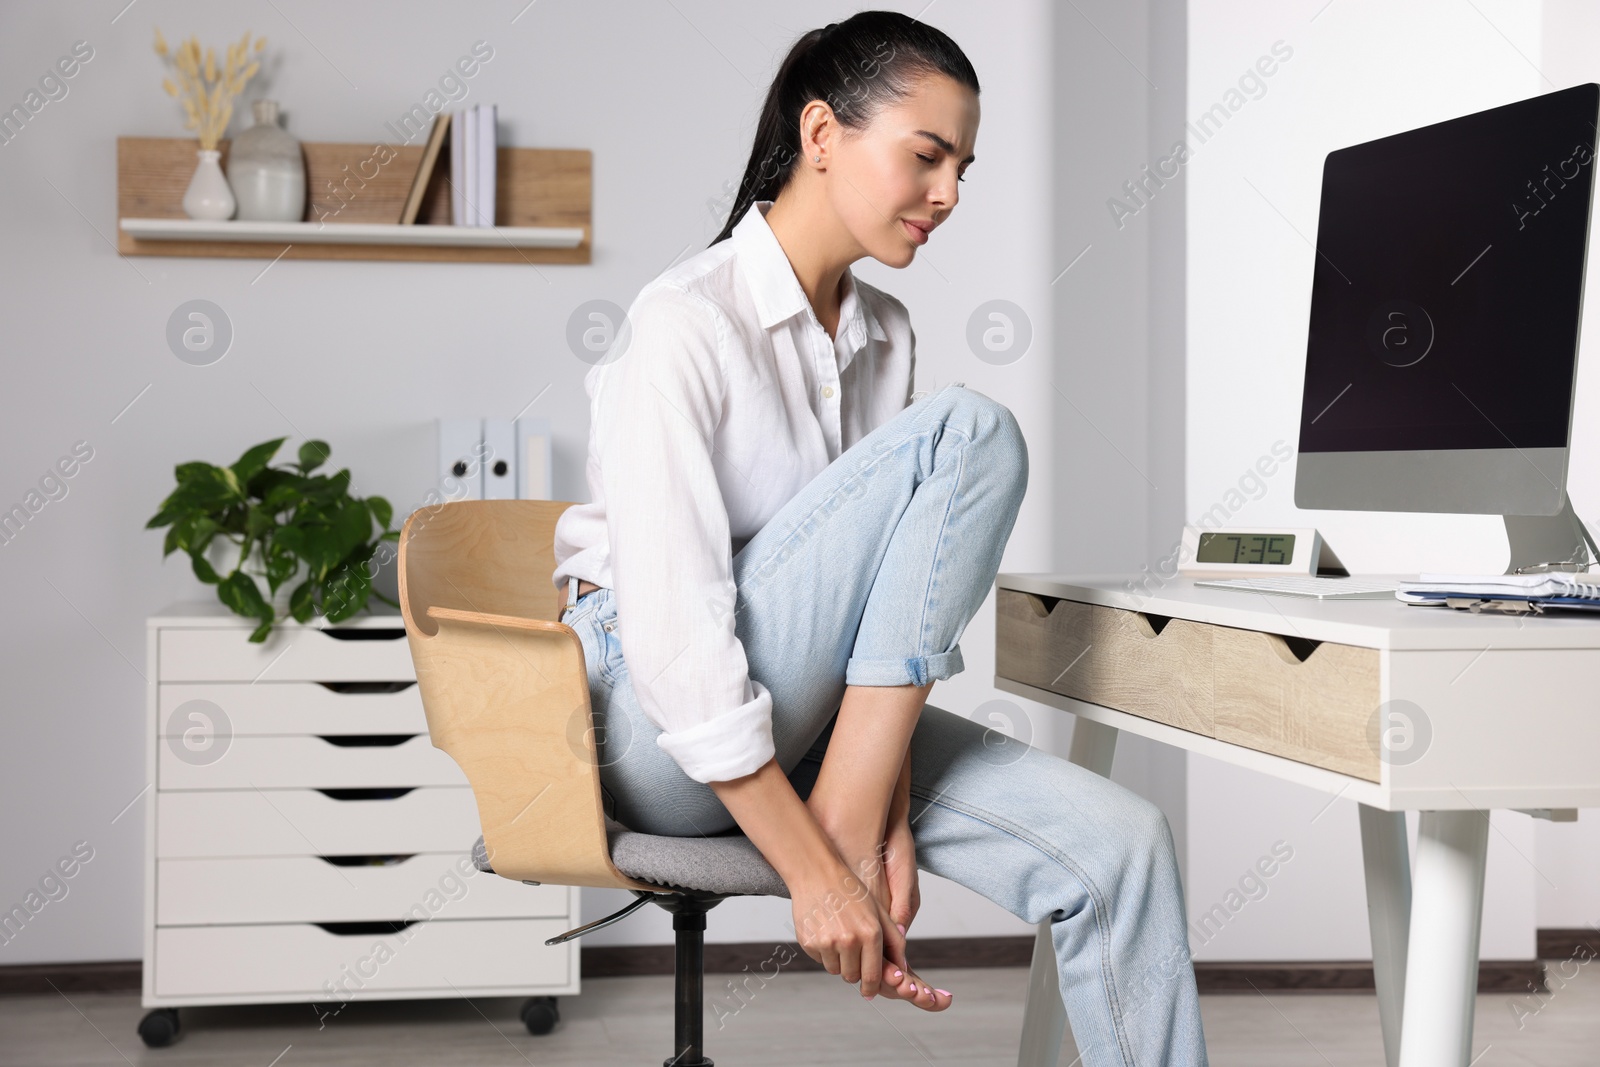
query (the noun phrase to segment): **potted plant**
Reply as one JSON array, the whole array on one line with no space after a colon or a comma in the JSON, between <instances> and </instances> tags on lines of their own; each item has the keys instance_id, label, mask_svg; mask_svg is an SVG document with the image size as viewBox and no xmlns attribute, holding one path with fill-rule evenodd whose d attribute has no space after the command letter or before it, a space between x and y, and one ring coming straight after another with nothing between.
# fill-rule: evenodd
<instances>
[{"instance_id":1,"label":"potted plant","mask_svg":"<svg viewBox=\"0 0 1600 1067\"><path fill-rule=\"evenodd\" d=\"M280 617L274 599L299 623L320 614L333 624L350 618L365 607L372 596L396 608L399 604L372 589L374 555L381 542L398 540L400 531L389 529L393 508L383 496L351 497L348 468L331 475L312 473L329 458L327 443L309 440L298 449L298 462L280 467L270 463L287 438L277 438L252 447L227 468L203 462L180 463L175 469L177 485L145 528L167 527L163 559L179 549L189 554L194 573L201 581L216 587L219 600L237 614L259 621L249 640L263 643ZM219 548L233 555L229 543L238 547L231 571L219 571ZM304 578L283 598L278 594L304 570ZM256 578L265 578L268 593L263 595Z\"/></svg>"}]
</instances>

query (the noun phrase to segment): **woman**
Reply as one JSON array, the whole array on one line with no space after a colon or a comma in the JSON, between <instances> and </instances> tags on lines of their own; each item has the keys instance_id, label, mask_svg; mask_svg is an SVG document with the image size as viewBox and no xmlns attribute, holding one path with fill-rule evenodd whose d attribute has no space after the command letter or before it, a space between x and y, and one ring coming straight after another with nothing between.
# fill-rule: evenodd
<instances>
[{"instance_id":1,"label":"woman","mask_svg":"<svg viewBox=\"0 0 1600 1067\"><path fill-rule=\"evenodd\" d=\"M675 836L743 831L786 881L801 948L870 999L880 993L937 1012L952 1006L952 993L930 987L906 964L904 935L918 908L917 866L962 883L1032 923L1051 918L1063 997L1084 1064L1204 1064L1203 1040L1170 829L1157 807L1105 778L925 702L933 683L964 669L958 639L991 588L1027 482L1028 450L1009 409L957 383L919 400L912 395L915 339L903 304L851 275L848 264L866 256L903 268L954 209L977 134L979 85L971 64L948 36L902 14L872 11L803 35L784 60L768 95L735 207L715 242L645 286L628 312L629 337L586 376L593 423L587 469L593 503L570 506L557 524L555 584L569 591L564 618L585 645L607 813L634 830Z\"/></svg>"}]
</instances>

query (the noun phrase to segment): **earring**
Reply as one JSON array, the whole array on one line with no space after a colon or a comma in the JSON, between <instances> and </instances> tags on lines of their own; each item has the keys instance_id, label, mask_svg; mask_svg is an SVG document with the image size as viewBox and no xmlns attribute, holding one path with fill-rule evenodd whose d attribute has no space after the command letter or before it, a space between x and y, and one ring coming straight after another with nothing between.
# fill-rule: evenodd
<instances>
[{"instance_id":1,"label":"earring","mask_svg":"<svg viewBox=\"0 0 1600 1067\"><path fill-rule=\"evenodd\" d=\"M820 155L814 155L813 158L814 162L820 162Z\"/></svg>"}]
</instances>

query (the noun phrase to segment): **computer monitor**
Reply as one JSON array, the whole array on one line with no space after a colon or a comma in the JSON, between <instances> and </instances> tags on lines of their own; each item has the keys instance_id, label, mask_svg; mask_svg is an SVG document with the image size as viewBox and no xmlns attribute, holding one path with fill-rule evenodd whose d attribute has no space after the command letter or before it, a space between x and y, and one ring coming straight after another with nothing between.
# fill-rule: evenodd
<instances>
[{"instance_id":1,"label":"computer monitor","mask_svg":"<svg viewBox=\"0 0 1600 1067\"><path fill-rule=\"evenodd\" d=\"M1515 565L1575 558L1551 554L1574 547L1581 554L1588 539L1565 493L1600 107L1600 84L1589 83L1333 151L1324 164L1294 500L1302 508L1412 512L1492 513L1506 516Z\"/></svg>"}]
</instances>

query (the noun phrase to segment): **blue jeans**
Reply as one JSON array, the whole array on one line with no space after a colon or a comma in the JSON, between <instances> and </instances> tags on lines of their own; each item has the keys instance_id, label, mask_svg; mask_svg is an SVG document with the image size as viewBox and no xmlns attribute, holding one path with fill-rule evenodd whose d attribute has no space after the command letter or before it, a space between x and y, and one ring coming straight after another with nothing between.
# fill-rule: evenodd
<instances>
[{"instance_id":1,"label":"blue jeans","mask_svg":"<svg viewBox=\"0 0 1600 1067\"><path fill-rule=\"evenodd\" d=\"M857 442L794 496L733 558L736 626L752 675L772 692L776 759L803 799L815 783L846 685L922 684L963 670L959 637L990 591L1025 489L1029 457L1018 424L1009 409L978 392L954 384L919 400ZM926 704L911 739L911 819L918 867L964 885L1032 924L1050 918L1063 1001L1085 1067L1207 1064L1173 837L1161 809L1124 786L961 715ZM660 732L640 711L623 657L612 590L600 587L562 613L585 647L603 792L608 813L633 830L672 836L737 832L736 823L709 785L690 779L654 741Z\"/></svg>"}]
</instances>

